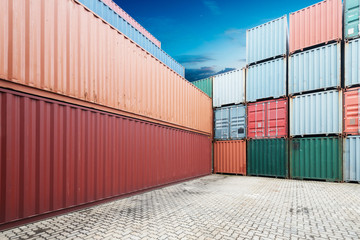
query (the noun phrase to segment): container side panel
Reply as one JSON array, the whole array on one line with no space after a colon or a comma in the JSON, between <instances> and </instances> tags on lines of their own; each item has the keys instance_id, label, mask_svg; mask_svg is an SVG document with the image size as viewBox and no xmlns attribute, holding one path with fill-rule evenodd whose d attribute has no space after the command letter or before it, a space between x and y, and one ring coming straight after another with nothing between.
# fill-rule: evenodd
<instances>
[{"instance_id":1,"label":"container side panel","mask_svg":"<svg viewBox=\"0 0 360 240\"><path fill-rule=\"evenodd\" d=\"M344 92L344 133L351 135L359 135L360 133L360 88L356 88L354 89L350 89Z\"/></svg>"},{"instance_id":2,"label":"container side panel","mask_svg":"<svg viewBox=\"0 0 360 240\"><path fill-rule=\"evenodd\" d=\"M238 140L236 141L216 141L214 144L214 173L226 173L246 175L246 140Z\"/></svg>"},{"instance_id":3,"label":"container side panel","mask_svg":"<svg viewBox=\"0 0 360 240\"><path fill-rule=\"evenodd\" d=\"M348 137L344 139L344 181L355 181L360 183L360 136L351 136L353 137Z\"/></svg>"},{"instance_id":4,"label":"container side panel","mask_svg":"<svg viewBox=\"0 0 360 240\"><path fill-rule=\"evenodd\" d=\"M345 71L345 87L349 87L360 84L360 72L359 68L360 60L360 39L356 39L345 43L345 67L344 65Z\"/></svg>"}]
</instances>

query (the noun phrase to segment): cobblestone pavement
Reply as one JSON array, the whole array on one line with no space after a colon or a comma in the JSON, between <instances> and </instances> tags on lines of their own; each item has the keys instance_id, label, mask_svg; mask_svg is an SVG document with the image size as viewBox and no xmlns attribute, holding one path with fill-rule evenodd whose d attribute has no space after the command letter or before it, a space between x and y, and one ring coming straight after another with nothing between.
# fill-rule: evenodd
<instances>
[{"instance_id":1,"label":"cobblestone pavement","mask_svg":"<svg viewBox=\"0 0 360 240\"><path fill-rule=\"evenodd\" d=\"M154 239L360 239L360 184L345 184L250 177L218 175L213 175L191 181L104 204L9 230L0 233L0 239Z\"/></svg>"}]
</instances>

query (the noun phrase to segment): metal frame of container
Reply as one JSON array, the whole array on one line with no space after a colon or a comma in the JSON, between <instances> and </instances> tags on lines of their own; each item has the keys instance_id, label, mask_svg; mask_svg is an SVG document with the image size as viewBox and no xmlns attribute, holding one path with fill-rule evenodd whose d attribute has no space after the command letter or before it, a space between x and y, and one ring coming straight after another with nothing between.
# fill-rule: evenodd
<instances>
[{"instance_id":1,"label":"metal frame of container","mask_svg":"<svg viewBox=\"0 0 360 240\"><path fill-rule=\"evenodd\" d=\"M214 173L222 173L235 174L246 175L246 140L235 140L231 141L214 141Z\"/></svg>"},{"instance_id":2,"label":"metal frame of container","mask_svg":"<svg viewBox=\"0 0 360 240\"><path fill-rule=\"evenodd\" d=\"M358 66L360 65L360 38L351 40L345 42L344 59L344 84L345 88L360 86L360 70Z\"/></svg>"},{"instance_id":3,"label":"metal frame of container","mask_svg":"<svg viewBox=\"0 0 360 240\"><path fill-rule=\"evenodd\" d=\"M179 181L209 174L211 173L211 138L208 136L126 117L62 102L0 88L0 164L0 228L39 216L46 217L59 211L88 206L88 204L145 190Z\"/></svg>"},{"instance_id":4,"label":"metal frame of container","mask_svg":"<svg viewBox=\"0 0 360 240\"><path fill-rule=\"evenodd\" d=\"M343 147L343 159L344 177L344 181L349 182L356 182L360 183L360 136L351 136L344 138Z\"/></svg>"},{"instance_id":5,"label":"metal frame of container","mask_svg":"<svg viewBox=\"0 0 360 240\"><path fill-rule=\"evenodd\" d=\"M348 40L353 39L359 38L360 36L360 1L358 0L344 0L344 26L343 24L344 30L344 39ZM357 3L348 9L348 2L355 3ZM348 20L354 24L352 24L348 24L347 18L349 15L350 19ZM355 32L354 28L358 28ZM352 8L351 10L349 9ZM349 25L350 25L350 29L349 26Z\"/></svg>"},{"instance_id":6,"label":"metal frame of container","mask_svg":"<svg viewBox=\"0 0 360 240\"><path fill-rule=\"evenodd\" d=\"M213 77L209 77L209 78L199 80L191 82L194 85L206 94L211 98L212 98L213 94Z\"/></svg>"},{"instance_id":7,"label":"metal frame of container","mask_svg":"<svg viewBox=\"0 0 360 240\"><path fill-rule=\"evenodd\" d=\"M360 135L360 87L358 88L351 88L344 91L344 98L343 100L344 104L343 121L344 119L343 126L343 131L345 135Z\"/></svg>"}]
</instances>

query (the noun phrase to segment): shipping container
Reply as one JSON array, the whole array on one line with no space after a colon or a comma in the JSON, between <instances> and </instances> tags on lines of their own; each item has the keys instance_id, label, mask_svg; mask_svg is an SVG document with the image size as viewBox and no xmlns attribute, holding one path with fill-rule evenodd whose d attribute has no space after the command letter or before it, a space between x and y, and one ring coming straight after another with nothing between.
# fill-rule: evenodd
<instances>
[{"instance_id":1,"label":"shipping container","mask_svg":"<svg viewBox=\"0 0 360 240\"><path fill-rule=\"evenodd\" d=\"M185 76L185 70L183 66L177 62L165 52L158 46L137 29L129 23L122 17L119 15L100 0L76 0L83 4L87 8L95 14L106 21L106 23L111 25L119 31L124 35L129 38L142 48L148 52L171 69L183 77ZM1 1L7 1L3 0ZM22 0L20 1L26 1Z\"/></svg>"},{"instance_id":2,"label":"shipping container","mask_svg":"<svg viewBox=\"0 0 360 240\"><path fill-rule=\"evenodd\" d=\"M345 57L344 55L345 61L345 86L346 88L360 85L360 67L359 69L360 63L360 39L357 39L346 42L345 43Z\"/></svg>"},{"instance_id":3,"label":"shipping container","mask_svg":"<svg viewBox=\"0 0 360 240\"><path fill-rule=\"evenodd\" d=\"M302 50L306 48L320 44L328 43L332 41L340 41L342 38L342 0L325 0L290 14L290 42L289 40L290 49L289 50L291 54L298 50Z\"/></svg>"},{"instance_id":4,"label":"shipping container","mask_svg":"<svg viewBox=\"0 0 360 240\"><path fill-rule=\"evenodd\" d=\"M161 42L157 39L142 26L134 19L121 8L113 1L111 0L103 0L101 1L109 7L123 19L128 23L138 30L141 33L150 40L157 46L160 48L161 48ZM76 0L87 6L88 5L91 3L88 1L95 1L93 0ZM105 13L103 12L102 12L103 14ZM100 16L103 18L101 15Z\"/></svg>"},{"instance_id":5,"label":"shipping container","mask_svg":"<svg viewBox=\"0 0 360 240\"><path fill-rule=\"evenodd\" d=\"M287 62L286 58L280 58L248 67L247 75L246 80L246 102L254 102L258 100L270 98L276 98L285 97L287 94L287 87L286 83L287 79Z\"/></svg>"},{"instance_id":6,"label":"shipping container","mask_svg":"<svg viewBox=\"0 0 360 240\"><path fill-rule=\"evenodd\" d=\"M289 57L289 94L293 94L302 93L310 91L341 87L341 43L334 43L294 54Z\"/></svg>"},{"instance_id":7,"label":"shipping container","mask_svg":"<svg viewBox=\"0 0 360 240\"><path fill-rule=\"evenodd\" d=\"M344 0L344 15L345 13L344 20L344 27L345 37L346 39L350 39L359 37L360 32L359 29L360 24L359 20L360 14L359 16L360 6L360 1L358 0Z\"/></svg>"},{"instance_id":8,"label":"shipping container","mask_svg":"<svg viewBox=\"0 0 360 240\"><path fill-rule=\"evenodd\" d=\"M246 140L235 140L233 141L214 141L214 173L222 173L237 174L246 175Z\"/></svg>"},{"instance_id":9,"label":"shipping container","mask_svg":"<svg viewBox=\"0 0 360 240\"><path fill-rule=\"evenodd\" d=\"M247 144L247 175L260 176L281 177L288 178L288 139L250 139Z\"/></svg>"},{"instance_id":10,"label":"shipping container","mask_svg":"<svg viewBox=\"0 0 360 240\"><path fill-rule=\"evenodd\" d=\"M342 113L343 109L342 100L342 91L334 90L326 91L302 95L290 98L290 136L318 135L341 134L342 132Z\"/></svg>"},{"instance_id":11,"label":"shipping container","mask_svg":"<svg viewBox=\"0 0 360 240\"><path fill-rule=\"evenodd\" d=\"M214 76L213 79L213 107L220 107L225 105L234 104L239 104L245 102L245 69L241 69Z\"/></svg>"},{"instance_id":12,"label":"shipping container","mask_svg":"<svg viewBox=\"0 0 360 240\"><path fill-rule=\"evenodd\" d=\"M336 137L315 137L311 138L295 138L291 139L290 150L290 176L294 179L312 179L317 180L338 181L342 181L342 138Z\"/></svg>"},{"instance_id":13,"label":"shipping container","mask_svg":"<svg viewBox=\"0 0 360 240\"><path fill-rule=\"evenodd\" d=\"M135 119L125 117L61 102L3 89L0 89L0 157L0 213L0 226L11 222L49 213L143 190L211 173L211 140L208 136Z\"/></svg>"},{"instance_id":14,"label":"shipping container","mask_svg":"<svg viewBox=\"0 0 360 240\"><path fill-rule=\"evenodd\" d=\"M247 115L247 124L248 128L247 133L248 138L258 139L263 138L284 138L288 137L288 99L284 98L285 99L272 100L253 103L249 103L247 107L248 114Z\"/></svg>"},{"instance_id":15,"label":"shipping container","mask_svg":"<svg viewBox=\"0 0 360 240\"><path fill-rule=\"evenodd\" d=\"M61 0L57 1L46 1L36 0L32 1L18 0L9 1L0 0L0 67L0 78L5 80L54 93L60 96L66 96L97 104L101 107L105 106L152 120L160 120L166 124L174 124L179 127L183 127L209 134L213 132L212 102L210 98L186 80L171 70L119 32L112 28L82 6L72 1ZM0 81L0 87L6 85Z\"/></svg>"},{"instance_id":16,"label":"shipping container","mask_svg":"<svg viewBox=\"0 0 360 240\"><path fill-rule=\"evenodd\" d=\"M286 15L282 17L271 21L253 28L247 30L246 35L246 54L247 64L255 63L264 60L279 56L284 56L287 54L288 44L288 36L287 17Z\"/></svg>"},{"instance_id":17,"label":"shipping container","mask_svg":"<svg viewBox=\"0 0 360 240\"><path fill-rule=\"evenodd\" d=\"M346 137L344 140L344 147L343 145L344 151L343 157L344 165L344 181L352 181L359 182L360 184L360 136L352 136L350 137Z\"/></svg>"},{"instance_id":18,"label":"shipping container","mask_svg":"<svg viewBox=\"0 0 360 240\"><path fill-rule=\"evenodd\" d=\"M355 88L353 89L349 89L344 92L344 133L350 135L360 135L360 88Z\"/></svg>"},{"instance_id":19,"label":"shipping container","mask_svg":"<svg viewBox=\"0 0 360 240\"><path fill-rule=\"evenodd\" d=\"M211 77L208 78L199 80L192 82L191 83L195 85L198 88L208 95L211 99L212 98L213 88L213 78Z\"/></svg>"},{"instance_id":20,"label":"shipping container","mask_svg":"<svg viewBox=\"0 0 360 240\"><path fill-rule=\"evenodd\" d=\"M246 106L242 104L238 105L236 105L229 107L230 111L230 128L229 126L230 134L230 139L233 140L237 140L246 138Z\"/></svg>"},{"instance_id":21,"label":"shipping container","mask_svg":"<svg viewBox=\"0 0 360 240\"><path fill-rule=\"evenodd\" d=\"M230 137L230 118L230 109L227 107L223 107L225 108L219 108L214 110L214 138L218 140L228 140Z\"/></svg>"}]
</instances>

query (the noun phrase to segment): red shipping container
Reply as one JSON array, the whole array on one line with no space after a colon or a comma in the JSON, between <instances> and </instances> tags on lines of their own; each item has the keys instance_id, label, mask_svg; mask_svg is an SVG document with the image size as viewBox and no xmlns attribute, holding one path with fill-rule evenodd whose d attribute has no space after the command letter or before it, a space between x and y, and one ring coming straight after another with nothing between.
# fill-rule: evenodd
<instances>
[{"instance_id":1,"label":"red shipping container","mask_svg":"<svg viewBox=\"0 0 360 240\"><path fill-rule=\"evenodd\" d=\"M21 93L0 88L0 229L8 226L11 222L45 214L127 194L211 173L211 140L208 136L109 113Z\"/></svg>"},{"instance_id":2,"label":"red shipping container","mask_svg":"<svg viewBox=\"0 0 360 240\"><path fill-rule=\"evenodd\" d=\"M326 0L313 5L290 14L290 30L289 49L290 53L315 45L329 42L335 40L342 40L342 0Z\"/></svg>"},{"instance_id":3,"label":"red shipping container","mask_svg":"<svg viewBox=\"0 0 360 240\"><path fill-rule=\"evenodd\" d=\"M226 173L246 175L246 140L235 140L233 141L218 141L214 142L214 173Z\"/></svg>"},{"instance_id":4,"label":"red shipping container","mask_svg":"<svg viewBox=\"0 0 360 240\"><path fill-rule=\"evenodd\" d=\"M288 98L283 98L283 99L264 101L253 103L249 103L247 109L248 113L247 118L247 125L248 129L247 134L248 138L258 139L265 138L283 138L288 136Z\"/></svg>"},{"instance_id":5,"label":"red shipping container","mask_svg":"<svg viewBox=\"0 0 360 240\"><path fill-rule=\"evenodd\" d=\"M350 135L360 135L360 88L356 88L352 89L348 89L348 90L344 92L344 133Z\"/></svg>"}]
</instances>

